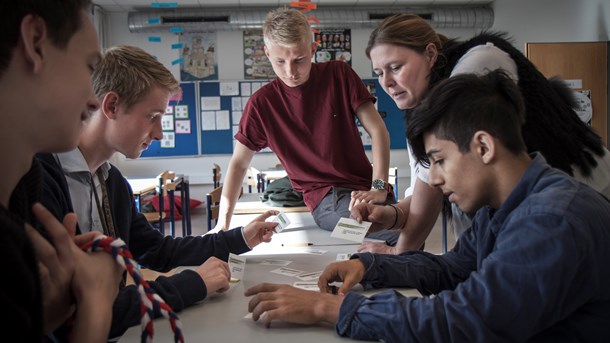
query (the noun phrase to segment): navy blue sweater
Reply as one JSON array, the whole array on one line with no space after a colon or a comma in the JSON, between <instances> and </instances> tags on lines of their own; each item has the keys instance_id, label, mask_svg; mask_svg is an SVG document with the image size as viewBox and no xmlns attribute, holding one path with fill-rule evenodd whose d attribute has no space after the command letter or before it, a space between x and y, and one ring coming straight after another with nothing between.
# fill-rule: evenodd
<instances>
[{"instance_id":1,"label":"navy blue sweater","mask_svg":"<svg viewBox=\"0 0 610 343\"><path fill-rule=\"evenodd\" d=\"M166 272L178 266L191 266L200 265L213 255L226 261L230 252L238 254L250 251L239 229L202 236L172 237L163 235L148 223L144 215L137 211L133 198L133 193L128 183L117 168L112 165L106 183L116 232L118 237L125 241L134 258L141 266L160 272ZM162 276L153 281L148 281L152 288L177 312L205 298L207 293L204 282L196 272L188 270L169 277ZM39 154L37 157L43 166L44 172L44 186L43 203L59 220L68 213L73 211L68 185L61 167L52 154ZM140 323L140 297L136 287L131 285L121 289L113 307L113 316L110 337L122 335L127 329ZM156 316L161 316L157 311Z\"/></svg>"}]
</instances>

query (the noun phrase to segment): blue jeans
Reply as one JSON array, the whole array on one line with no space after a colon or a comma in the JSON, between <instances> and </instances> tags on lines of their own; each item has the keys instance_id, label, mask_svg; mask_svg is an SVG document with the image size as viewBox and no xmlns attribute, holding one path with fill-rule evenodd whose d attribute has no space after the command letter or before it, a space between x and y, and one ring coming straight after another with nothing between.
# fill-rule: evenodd
<instances>
[{"instance_id":1,"label":"blue jeans","mask_svg":"<svg viewBox=\"0 0 610 343\"><path fill-rule=\"evenodd\" d=\"M317 225L323 230L332 231L341 217L350 217L349 204L351 200L351 195L352 189L337 187L332 187L331 189L314 210L312 214ZM383 230L367 235L367 238L377 239L386 241L390 245L395 245L396 242L400 233L400 230ZM386 200L386 204L394 203L395 201L393 197L390 199Z\"/></svg>"}]
</instances>

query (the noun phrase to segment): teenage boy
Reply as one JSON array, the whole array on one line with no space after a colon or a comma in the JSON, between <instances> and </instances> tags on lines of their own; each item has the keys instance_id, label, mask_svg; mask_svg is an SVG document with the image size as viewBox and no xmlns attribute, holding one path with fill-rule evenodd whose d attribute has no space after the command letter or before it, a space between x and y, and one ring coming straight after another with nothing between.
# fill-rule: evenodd
<instances>
[{"instance_id":1,"label":"teenage boy","mask_svg":"<svg viewBox=\"0 0 610 343\"><path fill-rule=\"evenodd\" d=\"M277 319L300 323L332 322L340 335L360 339L386 341L492 342L559 341L610 342L610 274L607 269L610 262L610 202L605 197L559 170L551 168L541 154L528 155L521 133L525 108L518 87L500 70L480 77L466 74L447 79L434 88L428 98L413 114L407 135L417 160L430 165L430 181L464 211L476 213L472 226L459 239L453 250L442 256L419 251L406 252L400 255L358 254L349 261L329 265L320 277L319 284L322 294L301 290L285 285L261 284L246 291L246 295L254 295L248 306L255 320L261 320L267 325ZM405 297L392 289L368 297L349 291L358 281L366 287L410 287L418 289L425 297ZM327 294L330 282L343 281L338 295Z\"/></svg>"},{"instance_id":2,"label":"teenage boy","mask_svg":"<svg viewBox=\"0 0 610 343\"><path fill-rule=\"evenodd\" d=\"M154 140L162 139L161 120L171 95L178 91L179 83L167 69L151 55L139 48L131 46L117 46L106 51L93 73L93 87L101 106L85 124L77 148L67 153L38 155L46 171L44 204L60 219L67 212L75 211L78 216L78 229L82 232L100 230L107 235L119 237L127 243L135 261L144 267L157 271L166 272L178 266L200 266L168 277L162 276L148 283L176 312L201 300L209 294L229 289L230 272L226 261L230 252L242 254L262 242L269 242L276 223L265 222L266 218L277 213L270 210L245 227L206 236L165 237L149 223L143 215L137 211L129 185L118 169L107 161L117 152L135 160ZM121 289L114 305L110 338L123 334L126 329L140 323L140 297L136 286L132 285Z\"/></svg>"},{"instance_id":3,"label":"teenage boy","mask_svg":"<svg viewBox=\"0 0 610 343\"><path fill-rule=\"evenodd\" d=\"M324 63L311 63L317 46L313 41L311 27L303 14L294 9L281 8L268 13L263 26L265 52L272 66L277 78L256 92L247 103L235 137L237 141L227 172L220 207L217 229L228 230L233 211L241 189L242 182L255 152L267 147L271 148L283 165L295 190L303 193L304 201L319 227L331 231L341 217L348 217L352 191L356 191L360 201L383 203L393 200L392 187L388 184L389 152L389 136L383 120L372 104L375 100L356 73L346 63L335 61ZM373 168L365 153L357 125L356 118L372 138ZM393 231L390 236L396 238L398 234Z\"/></svg>"},{"instance_id":4,"label":"teenage boy","mask_svg":"<svg viewBox=\"0 0 610 343\"><path fill-rule=\"evenodd\" d=\"M6 277L0 284L0 307L6 314L0 324L3 342L41 342L45 335L73 316L72 339L79 342L105 342L111 322L111 304L117 292L121 273L118 265L108 253L85 253L78 247L92 239L94 235L74 236L74 214L62 216L63 225L39 204L42 179L40 165L33 160L34 154L43 151L64 151L75 147L82 122L100 105L93 95L90 72L100 58L97 35L87 13L90 3L86 0L8 0L0 2L0 26L3 37L0 41L0 132L0 158L7 163L0 179L0 268ZM31 227L37 227L46 234L48 241ZM94 264L98 266L94 271L89 267Z\"/></svg>"}]
</instances>

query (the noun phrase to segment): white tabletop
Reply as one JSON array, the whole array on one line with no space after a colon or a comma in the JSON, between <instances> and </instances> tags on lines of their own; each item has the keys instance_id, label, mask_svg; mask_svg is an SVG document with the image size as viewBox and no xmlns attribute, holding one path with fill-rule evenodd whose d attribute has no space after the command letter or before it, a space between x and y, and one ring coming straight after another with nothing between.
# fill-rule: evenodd
<instances>
[{"instance_id":1,"label":"white tabletop","mask_svg":"<svg viewBox=\"0 0 610 343\"><path fill-rule=\"evenodd\" d=\"M221 294L213 294L200 303L187 308L178 314L182 323L186 342L287 342L291 343L334 342L351 341L337 335L333 325L298 325L277 321L268 329L249 318L244 318L248 314L247 307L250 298L243 296L245 290L261 282L292 284L300 279L270 272L280 267L261 263L267 259L284 260L293 261L286 267L307 272L322 271L326 265L335 261L338 253L354 253L359 244L336 238L330 237L330 232L318 229L309 213L289 213L291 225L281 233L274 235L271 243L258 245L250 252L243 254L247 259L243 280L231 285L231 289ZM173 342L173 335L169 323L165 318L155 319L155 331L154 342ZM140 342L141 328L139 326L130 328L120 340L121 343L130 342ZM251 220L255 215L234 216L231 226L245 224ZM401 290L404 294L418 296L417 290ZM299 243L312 243L312 246L305 247L287 246Z\"/></svg>"}]
</instances>

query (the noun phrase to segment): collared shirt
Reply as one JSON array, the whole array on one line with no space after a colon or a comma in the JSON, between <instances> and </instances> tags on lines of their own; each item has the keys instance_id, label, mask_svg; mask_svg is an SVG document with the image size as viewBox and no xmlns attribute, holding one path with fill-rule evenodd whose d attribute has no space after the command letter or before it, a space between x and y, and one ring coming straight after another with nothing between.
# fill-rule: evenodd
<instances>
[{"instance_id":1,"label":"collared shirt","mask_svg":"<svg viewBox=\"0 0 610 343\"><path fill-rule=\"evenodd\" d=\"M54 154L61 166L68 184L73 207L77 217L79 228L82 232L88 232L94 230L104 232L102 224L100 220L96 198L91 186L92 180L95 185L100 209L102 205L102 192L100 182L96 174L91 175L86 161L80 150L77 148L68 152ZM108 172L110 165L107 161L100 167L105 181L108 177Z\"/></svg>"},{"instance_id":2,"label":"collared shirt","mask_svg":"<svg viewBox=\"0 0 610 343\"><path fill-rule=\"evenodd\" d=\"M610 202L593 189L550 167L541 155L537 155L509 196L499 209L484 207L477 212L472 227L461 236L453 250L443 256L417 251L397 255L356 254L367 269L362 282L366 287L413 287L429 297L405 297L394 291L381 292L368 298L353 292L347 294L342 304L336 328L339 334L357 339L382 340L386 342L411 341L466 342L581 341L610 342L610 274L607 269L610 264Z\"/></svg>"}]
</instances>

